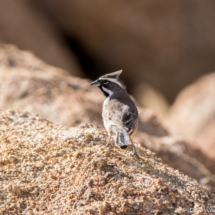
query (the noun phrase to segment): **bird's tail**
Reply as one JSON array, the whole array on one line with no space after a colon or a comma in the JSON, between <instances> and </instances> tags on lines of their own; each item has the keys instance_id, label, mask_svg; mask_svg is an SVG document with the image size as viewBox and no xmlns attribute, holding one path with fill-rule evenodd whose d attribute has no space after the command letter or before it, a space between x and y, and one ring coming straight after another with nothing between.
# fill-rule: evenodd
<instances>
[{"instance_id":1,"label":"bird's tail","mask_svg":"<svg viewBox=\"0 0 215 215\"><path fill-rule=\"evenodd\" d=\"M116 135L116 140L115 142L117 147L121 148L122 149L128 148L127 147L129 143L129 137L127 132L121 129L120 131L119 129Z\"/></svg>"}]
</instances>

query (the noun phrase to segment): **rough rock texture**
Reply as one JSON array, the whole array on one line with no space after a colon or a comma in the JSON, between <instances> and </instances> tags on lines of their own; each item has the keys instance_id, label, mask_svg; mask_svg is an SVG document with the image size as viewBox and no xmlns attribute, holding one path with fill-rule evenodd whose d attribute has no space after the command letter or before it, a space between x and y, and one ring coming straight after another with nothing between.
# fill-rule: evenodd
<instances>
[{"instance_id":1,"label":"rough rock texture","mask_svg":"<svg viewBox=\"0 0 215 215\"><path fill-rule=\"evenodd\" d=\"M103 126L101 115L102 109L102 104L105 98L98 88L90 86L90 81L70 76L69 73L63 70L50 66L39 60L31 53L19 50L13 46L1 45L0 48L0 108L7 109L12 107L37 113L53 122L63 125L70 126L75 126L83 122L88 122ZM161 125L153 112L149 110L140 109L140 117L139 130L157 136L163 136L168 134L167 130Z\"/></svg>"},{"instance_id":2,"label":"rough rock texture","mask_svg":"<svg viewBox=\"0 0 215 215\"><path fill-rule=\"evenodd\" d=\"M9 111L0 111L0 142L1 146L0 151L0 163L1 167L0 176L0 210L2 214L105 214L191 214L191 210L196 214L206 214L206 211L215 212L215 197L206 189L202 187L194 180L171 168L166 165L149 150L137 147L143 159L129 156L130 148L123 150L113 147L109 150L103 147L107 139L107 133L93 126L83 124L78 128L72 128L68 129L62 126L55 125L46 120L27 112Z\"/></svg>"},{"instance_id":3,"label":"rough rock texture","mask_svg":"<svg viewBox=\"0 0 215 215\"><path fill-rule=\"evenodd\" d=\"M112 71L123 68L125 70L124 79L133 86L131 89L146 82L159 90L172 101L176 95L182 88L201 75L214 69L215 65L214 56L215 58L215 4L214 0L164 0L160 1L154 0L146 0L126 1L122 0L114 1L104 1L96 0L92 2L76 0L71 1L63 0L38 0L44 9L51 14L52 19L72 37L79 41L80 49L84 49L87 54L92 58L97 60L98 66L102 66L108 71Z\"/></svg>"},{"instance_id":4,"label":"rough rock texture","mask_svg":"<svg viewBox=\"0 0 215 215\"><path fill-rule=\"evenodd\" d=\"M103 128L102 117L101 119L102 104L105 98L97 88L89 86L89 81L70 76L66 71L52 67L37 59L33 54L19 50L13 46L9 46L1 45L0 50L0 108L5 109L16 108L22 110L39 113L39 115L57 124L69 126L77 126L82 122L94 124ZM139 108L139 113L140 117L139 124L139 133L135 135L135 140L145 147L157 153L168 165L178 169L193 178L206 187L215 193L215 185L214 180L215 168L214 161L209 158L196 148L189 145L191 141L184 141L172 136L167 137L168 133L166 129L160 124L155 114L150 110Z\"/></svg>"},{"instance_id":5,"label":"rough rock texture","mask_svg":"<svg viewBox=\"0 0 215 215\"><path fill-rule=\"evenodd\" d=\"M13 46L1 45L0 50L0 101L0 108L7 109L11 107L38 113L42 116L47 118L53 122L64 125L73 126L81 123L82 121L95 123L95 121L101 121L101 116L99 116L100 107L97 103L101 102L103 98L101 94L95 97L93 95L97 89L95 88L89 87L89 81L83 80L70 76L69 73L61 69L50 66L39 60L31 53L19 50Z\"/></svg>"},{"instance_id":6,"label":"rough rock texture","mask_svg":"<svg viewBox=\"0 0 215 215\"><path fill-rule=\"evenodd\" d=\"M64 43L61 38L59 33L55 26L47 19L46 15L38 11L30 4L28 0L15 1L13 0L0 0L0 42L16 44L19 48L33 51L38 56L45 61L51 64L68 70L71 74L75 75L82 76L82 72L73 53L68 48Z\"/></svg>"},{"instance_id":7,"label":"rough rock texture","mask_svg":"<svg viewBox=\"0 0 215 215\"><path fill-rule=\"evenodd\" d=\"M147 148L156 153L157 156L161 158L163 162L172 167L197 180L199 184L203 185L209 189L215 194L215 160L209 157L205 154L197 147L195 145L191 140L187 140L174 136L157 137L148 135L144 133L139 132L134 138L135 142L141 143L141 146Z\"/></svg>"},{"instance_id":8,"label":"rough rock texture","mask_svg":"<svg viewBox=\"0 0 215 215\"><path fill-rule=\"evenodd\" d=\"M215 159L215 72L210 74L202 77L186 88L180 93L175 102L171 108L168 118L167 123L166 123L170 129L173 133L192 138L196 140L196 145L204 152L208 155Z\"/></svg>"}]
</instances>

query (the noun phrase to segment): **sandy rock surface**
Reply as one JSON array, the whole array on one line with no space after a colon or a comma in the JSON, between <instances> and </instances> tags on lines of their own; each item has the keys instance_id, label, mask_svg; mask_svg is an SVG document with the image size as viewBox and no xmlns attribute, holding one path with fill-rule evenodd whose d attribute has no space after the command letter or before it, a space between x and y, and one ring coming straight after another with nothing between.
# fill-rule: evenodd
<instances>
[{"instance_id":1,"label":"sandy rock surface","mask_svg":"<svg viewBox=\"0 0 215 215\"><path fill-rule=\"evenodd\" d=\"M5 45L0 45L0 108L6 109L11 108L15 108L37 113L41 116L46 118L55 123L68 126L74 126L78 125L82 122L86 122L98 125L103 126L101 114L102 110L102 105L105 98L98 88L90 86L91 81L82 79L69 75L69 73L61 69L49 65L38 59L32 54L28 52L19 50L13 46ZM164 136L168 134L168 132L161 124L153 112L149 110L141 109L140 107L140 115L139 130L157 136Z\"/></svg>"},{"instance_id":2,"label":"sandy rock surface","mask_svg":"<svg viewBox=\"0 0 215 215\"><path fill-rule=\"evenodd\" d=\"M1 45L0 52L0 108L5 109L15 108L21 110L37 113L42 117L46 118L52 122L60 125L71 126L78 126L81 122L88 123L103 127L101 114L102 110L102 104L105 98L98 88L89 86L90 81L74 77L65 71L48 65L38 59L31 53L19 50L13 46ZM196 147L189 144L193 141L178 138L174 136L168 136L169 133L159 121L155 114L150 110L139 108L139 132L134 136L134 140L157 154L166 164L185 173L190 177L195 178L198 182L215 193L215 186L214 177L215 171L215 161L202 152Z\"/></svg>"},{"instance_id":3,"label":"sandy rock surface","mask_svg":"<svg viewBox=\"0 0 215 215\"><path fill-rule=\"evenodd\" d=\"M27 112L13 111L0 111L0 134L1 138L0 157L0 163L1 167L0 176L0 210L2 214L113 214L182 214L182 211L188 210L183 214L190 214L191 209L195 211L194 214L207 214L203 211L215 211L215 197L206 189L200 186L196 181L166 165L149 150L139 147L138 150L142 158L130 157L130 147L126 150L121 150L113 146L109 150L103 147L108 138L106 132L88 124L83 124L77 128L68 128L56 125L36 115Z\"/></svg>"},{"instance_id":4,"label":"sandy rock surface","mask_svg":"<svg viewBox=\"0 0 215 215\"><path fill-rule=\"evenodd\" d=\"M145 133L138 132L134 139L137 143L140 143L142 147L147 148L156 153L157 156L161 158L163 162L172 167L197 180L199 184L200 184L212 191L215 194L215 160L210 158L207 154L203 153L195 144L195 142L180 137L174 136L157 137L148 135Z\"/></svg>"},{"instance_id":5,"label":"sandy rock surface","mask_svg":"<svg viewBox=\"0 0 215 215\"><path fill-rule=\"evenodd\" d=\"M89 81L74 77L69 75L69 73L61 69L50 66L38 59L32 54L26 51L21 51L13 46L7 45L1 45L0 50L0 101L0 108L7 109L12 107L37 113L53 122L63 125L72 126L79 125L82 121L95 123L97 121L101 121L101 113L100 115L101 108L99 104L103 101L103 95L98 93L96 97L94 95L97 89L89 86Z\"/></svg>"},{"instance_id":6,"label":"sandy rock surface","mask_svg":"<svg viewBox=\"0 0 215 215\"><path fill-rule=\"evenodd\" d=\"M200 78L196 81L187 87L180 93L175 102L171 108L170 112L166 121L166 124L172 132L174 134L176 134L196 140L195 145L199 147L202 151L211 157L215 159L215 73L211 73Z\"/></svg>"}]
</instances>

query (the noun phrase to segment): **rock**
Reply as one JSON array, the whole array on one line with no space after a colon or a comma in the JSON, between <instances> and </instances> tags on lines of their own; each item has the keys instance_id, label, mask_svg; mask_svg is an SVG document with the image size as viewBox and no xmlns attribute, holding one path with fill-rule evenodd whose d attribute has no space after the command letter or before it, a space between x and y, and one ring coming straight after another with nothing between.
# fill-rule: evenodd
<instances>
[{"instance_id":1,"label":"rock","mask_svg":"<svg viewBox=\"0 0 215 215\"><path fill-rule=\"evenodd\" d=\"M167 129L161 124L158 118L155 113L151 110L149 109L145 109L138 106L139 118L138 130L142 132L146 133L152 136L156 136L160 137L169 135L169 133Z\"/></svg>"},{"instance_id":2,"label":"rock","mask_svg":"<svg viewBox=\"0 0 215 215\"><path fill-rule=\"evenodd\" d=\"M0 50L0 108L5 109L12 108L10 107L37 113L44 117L48 118L51 121L62 125L73 126L79 125L82 121L94 123L98 122L102 123L101 118L101 104L104 96L98 92L96 97L94 94L100 90L89 86L89 81L74 77L69 75L69 73L61 69L50 66L38 59L32 54L28 52L19 50L13 46L1 45Z\"/></svg>"},{"instance_id":3,"label":"rock","mask_svg":"<svg viewBox=\"0 0 215 215\"><path fill-rule=\"evenodd\" d=\"M68 72L48 65L43 62L28 52L21 51L12 46L2 45L0 47L0 108L4 109L15 108L37 113L41 116L46 118L55 123L68 126L77 126L82 122L89 123L93 123L100 126L103 126L101 114L102 110L102 105L105 98L98 88L90 86L90 81L70 76ZM155 115L152 111L139 108L140 116L139 130L155 136L164 136L168 134L168 132L159 122Z\"/></svg>"},{"instance_id":4,"label":"rock","mask_svg":"<svg viewBox=\"0 0 215 215\"><path fill-rule=\"evenodd\" d=\"M152 85L155 89L160 91L167 97L169 101L173 101L178 92L192 81L203 74L212 70L215 66L214 55L215 57L215 28L213 20L215 20L215 2L211 0L204 1L200 0L193 1L181 0L173 0L159 1L155 0L147 1L126 1L122 0L114 1L104 1L96 0L92 5L91 1L85 1L75 0L71 1L53 0L38 0L42 9L51 15L52 20L65 32L70 36L71 40L75 39L76 44L82 52L86 53L95 63L100 69L101 73L112 71L123 68L124 70L123 78L134 93L136 87L141 86L145 83ZM93 72L90 76L99 76Z\"/></svg>"},{"instance_id":5,"label":"rock","mask_svg":"<svg viewBox=\"0 0 215 215\"><path fill-rule=\"evenodd\" d=\"M197 179L198 183L202 185L210 190L215 194L215 159L212 159L205 154L190 140L183 139L176 136L172 136L158 137L148 135L144 133L139 132L134 139L137 143L141 143L141 147L147 148L156 153L157 156L162 159L163 162L175 169L177 169L192 178Z\"/></svg>"},{"instance_id":6,"label":"rock","mask_svg":"<svg viewBox=\"0 0 215 215\"><path fill-rule=\"evenodd\" d=\"M203 152L215 160L215 131L214 133L215 124L215 73L211 73L202 77L183 90L178 96L175 102L171 108L168 118L166 122L167 125L173 134L181 135L196 140L195 145L200 148Z\"/></svg>"},{"instance_id":7,"label":"rock","mask_svg":"<svg viewBox=\"0 0 215 215\"><path fill-rule=\"evenodd\" d=\"M69 128L53 124L47 120L42 118L37 115L22 111L7 110L9 111L0 111L1 161L0 181L1 187L1 213L24 214L133 214L180 214L184 213L189 214L193 211L197 211L196 214L208 211L215 211L215 197L206 189L200 186L197 182L163 163L149 150L139 147L138 150L143 159L129 156L130 148L123 150L113 147L109 150L103 147L108 138L106 132L88 124L83 124L78 128Z\"/></svg>"},{"instance_id":8,"label":"rock","mask_svg":"<svg viewBox=\"0 0 215 215\"><path fill-rule=\"evenodd\" d=\"M37 113L41 116L57 124L68 126L77 126L81 123L91 123L103 128L103 124L101 115L102 109L102 104L105 98L98 88L89 86L90 81L74 77L65 71L48 65L38 59L31 53L19 50L13 46L1 45L0 50L0 109L7 109L14 108ZM145 147L155 152L168 165L178 169L190 177L195 178L198 182L202 184L212 191L215 190L214 176L215 172L215 162L201 152L197 153L198 149L189 145L190 141L186 141L170 135L168 131L163 126L159 121L153 111L138 107L139 113L139 132L134 136L136 141Z\"/></svg>"},{"instance_id":9,"label":"rock","mask_svg":"<svg viewBox=\"0 0 215 215\"><path fill-rule=\"evenodd\" d=\"M40 12L28 2L28 0L17 1L9 0L0 0L0 42L5 43L9 43L16 44L19 48L23 49L32 50L35 54L48 63L52 64L52 65L66 69L73 75L84 76L78 64L77 60L75 56L68 47L63 42L58 31L54 25L47 19L46 15Z\"/></svg>"}]
</instances>

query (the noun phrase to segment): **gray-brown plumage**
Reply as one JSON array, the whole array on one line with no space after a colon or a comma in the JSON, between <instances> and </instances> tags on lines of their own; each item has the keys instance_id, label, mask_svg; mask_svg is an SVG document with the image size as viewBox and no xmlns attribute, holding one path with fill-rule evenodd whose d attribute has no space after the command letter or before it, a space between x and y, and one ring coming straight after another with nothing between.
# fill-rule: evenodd
<instances>
[{"instance_id":1,"label":"gray-brown plumage","mask_svg":"<svg viewBox=\"0 0 215 215\"><path fill-rule=\"evenodd\" d=\"M123 70L104 75L95 81L91 83L91 85L98 86L107 98L106 99L103 104L103 110L102 115L105 127L109 134L109 138L108 142L106 146L108 146L111 137L114 132L116 134L115 141L116 146L122 149L125 149L129 143L129 139L133 145L134 153L138 156L134 145L131 138L131 135L134 134L137 129L138 125L138 111L135 105L127 93L126 88L122 80L119 79L119 75L120 75Z\"/></svg>"}]
</instances>

